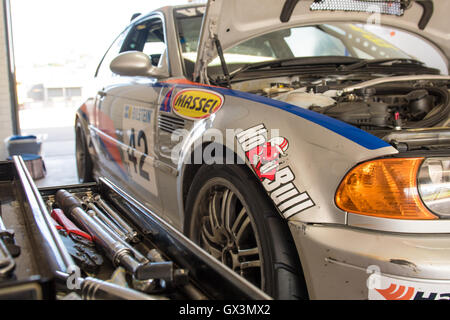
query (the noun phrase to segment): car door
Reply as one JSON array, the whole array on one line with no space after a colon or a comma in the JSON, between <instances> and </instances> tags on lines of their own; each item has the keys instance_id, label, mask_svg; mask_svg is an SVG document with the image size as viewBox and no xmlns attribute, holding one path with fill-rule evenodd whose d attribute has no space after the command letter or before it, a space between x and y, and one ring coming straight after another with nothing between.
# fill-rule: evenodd
<instances>
[{"instance_id":1,"label":"car door","mask_svg":"<svg viewBox=\"0 0 450 320\"><path fill-rule=\"evenodd\" d=\"M120 123L114 121L111 109L114 96L108 93L119 79L117 75L113 74L110 68L110 63L121 51L125 40L130 31L130 26L126 30L121 33L108 50L97 69L93 86L97 91L93 92L92 96L95 97L94 102L94 111L89 120L89 127L91 139L99 165L98 167L99 175L108 177L116 181L126 178L126 172L122 160L122 156L117 146L117 141L121 141L121 137L117 135Z\"/></svg>"},{"instance_id":2,"label":"car door","mask_svg":"<svg viewBox=\"0 0 450 320\"><path fill-rule=\"evenodd\" d=\"M158 213L162 211L155 171L156 155L154 151L154 141L156 121L156 107L161 89L156 78L148 77L126 77L115 75L108 85L104 86L98 97L98 118L96 134L101 137L99 145L103 159L102 167L108 177L129 192L146 206ZM120 53L131 51L141 51L150 57L153 67L168 71L164 26L162 17L156 14L138 21L132 25L122 45Z\"/></svg>"},{"instance_id":3,"label":"car door","mask_svg":"<svg viewBox=\"0 0 450 320\"><path fill-rule=\"evenodd\" d=\"M162 207L159 194L157 177L155 170L157 159L155 151L155 130L157 118L156 110L161 89L156 78L146 77L122 77L122 81L109 90L108 94L114 96L111 109L112 117L115 121L117 134L121 136L121 140L118 146L122 154L122 161L127 174L127 180L120 181L145 205L156 212L162 213ZM133 26L122 48L122 52L131 51L139 51L148 55L151 60L153 67L163 69L168 73L167 50L163 19L158 15L154 15L138 22Z\"/></svg>"}]
</instances>

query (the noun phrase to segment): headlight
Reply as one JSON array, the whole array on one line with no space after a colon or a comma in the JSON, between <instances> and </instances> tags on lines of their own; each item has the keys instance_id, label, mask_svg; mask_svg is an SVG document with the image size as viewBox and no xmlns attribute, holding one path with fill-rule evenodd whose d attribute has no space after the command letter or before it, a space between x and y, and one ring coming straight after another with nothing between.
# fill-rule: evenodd
<instances>
[{"instance_id":1,"label":"headlight","mask_svg":"<svg viewBox=\"0 0 450 320\"><path fill-rule=\"evenodd\" d=\"M433 220L439 218L431 213L421 200L417 184L419 171L425 158L395 158L393 159L382 159L366 162L356 167L347 174L340 186L336 194L336 205L341 209L347 212L370 216L394 219L417 220Z\"/></svg>"},{"instance_id":2,"label":"headlight","mask_svg":"<svg viewBox=\"0 0 450 320\"><path fill-rule=\"evenodd\" d=\"M430 158L425 161L421 167L418 177L419 189L422 199L427 207L435 214L450 218L450 158Z\"/></svg>"}]
</instances>

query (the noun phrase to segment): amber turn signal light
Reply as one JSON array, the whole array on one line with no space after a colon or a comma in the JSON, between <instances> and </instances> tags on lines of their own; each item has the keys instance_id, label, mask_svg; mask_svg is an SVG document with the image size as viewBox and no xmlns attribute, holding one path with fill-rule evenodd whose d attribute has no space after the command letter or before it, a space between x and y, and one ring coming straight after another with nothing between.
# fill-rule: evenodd
<instances>
[{"instance_id":1,"label":"amber turn signal light","mask_svg":"<svg viewBox=\"0 0 450 320\"><path fill-rule=\"evenodd\" d=\"M341 209L347 212L352 213L383 218L413 220L433 220L438 218L429 211L421 200L417 185L417 176L424 158L406 158L401 159L382 159L366 162L356 167L349 172L341 184L336 194L336 205Z\"/></svg>"}]
</instances>

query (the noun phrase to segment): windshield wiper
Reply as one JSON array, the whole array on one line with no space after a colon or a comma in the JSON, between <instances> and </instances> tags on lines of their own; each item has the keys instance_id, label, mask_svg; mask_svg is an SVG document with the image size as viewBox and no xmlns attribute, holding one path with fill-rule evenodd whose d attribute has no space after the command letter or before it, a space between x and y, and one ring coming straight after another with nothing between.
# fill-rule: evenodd
<instances>
[{"instance_id":1,"label":"windshield wiper","mask_svg":"<svg viewBox=\"0 0 450 320\"><path fill-rule=\"evenodd\" d=\"M370 59L360 61L353 64L347 65L342 65L339 67L339 71L351 71L360 69L368 66L375 65L380 65L388 63L390 63L389 67L390 66L397 66L402 65L402 66L406 65L419 66L423 67L424 63L414 59L402 58L388 58L384 59L374 59L370 60Z\"/></svg>"},{"instance_id":2,"label":"windshield wiper","mask_svg":"<svg viewBox=\"0 0 450 320\"><path fill-rule=\"evenodd\" d=\"M230 75L230 80L234 79L237 76L247 71L259 70L267 68L275 69L278 68L294 67L309 66L315 66L332 65L336 68L341 65L346 64L354 64L361 61L361 59L357 58L341 56L322 56L320 57L302 57L286 59L274 60L257 63L247 64L240 68L234 71Z\"/></svg>"},{"instance_id":3,"label":"windshield wiper","mask_svg":"<svg viewBox=\"0 0 450 320\"><path fill-rule=\"evenodd\" d=\"M290 72L290 70L297 72L303 69L308 69L311 73L315 70L328 70L331 72L342 72L347 73L356 70L360 70L368 66L373 66L379 69L388 67L397 69L406 72L405 69L410 70L420 69L422 73L424 68L434 73L439 71L426 67L424 63L410 58L396 58L364 60L359 58L343 56L319 56L317 57L303 57L266 61L258 63L247 64L230 73L227 83L228 84L244 73L259 72L277 72L285 74ZM390 70L395 72L395 69Z\"/></svg>"}]
</instances>

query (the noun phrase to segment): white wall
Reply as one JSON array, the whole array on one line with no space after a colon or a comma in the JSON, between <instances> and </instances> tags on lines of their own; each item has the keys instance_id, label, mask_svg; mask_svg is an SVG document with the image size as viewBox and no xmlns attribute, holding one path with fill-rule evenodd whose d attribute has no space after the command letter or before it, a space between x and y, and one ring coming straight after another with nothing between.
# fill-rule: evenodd
<instances>
[{"instance_id":1,"label":"white wall","mask_svg":"<svg viewBox=\"0 0 450 320\"><path fill-rule=\"evenodd\" d=\"M7 137L11 136L13 132L11 109L11 100L8 73L6 37L4 6L4 0L1 0L0 5L0 161L6 159L7 153L5 148L4 141Z\"/></svg>"}]
</instances>

